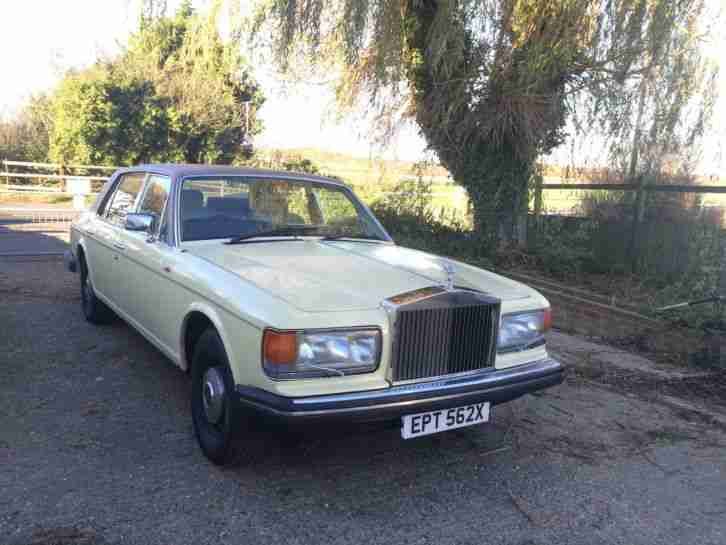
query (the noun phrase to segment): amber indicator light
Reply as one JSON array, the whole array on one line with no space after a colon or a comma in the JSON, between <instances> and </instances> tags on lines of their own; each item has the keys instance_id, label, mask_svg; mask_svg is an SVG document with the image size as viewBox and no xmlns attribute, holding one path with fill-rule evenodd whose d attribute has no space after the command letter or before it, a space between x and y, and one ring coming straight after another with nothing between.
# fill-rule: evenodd
<instances>
[{"instance_id":1,"label":"amber indicator light","mask_svg":"<svg viewBox=\"0 0 726 545\"><path fill-rule=\"evenodd\" d=\"M276 332L269 330L264 333L263 344L263 354L266 362L270 364L283 365L294 363L297 359L297 337L295 333Z\"/></svg>"},{"instance_id":2,"label":"amber indicator light","mask_svg":"<svg viewBox=\"0 0 726 545\"><path fill-rule=\"evenodd\" d=\"M552 312L551 308L547 308L544 310L543 323L543 327L544 331L548 331L551 329L552 323Z\"/></svg>"}]
</instances>

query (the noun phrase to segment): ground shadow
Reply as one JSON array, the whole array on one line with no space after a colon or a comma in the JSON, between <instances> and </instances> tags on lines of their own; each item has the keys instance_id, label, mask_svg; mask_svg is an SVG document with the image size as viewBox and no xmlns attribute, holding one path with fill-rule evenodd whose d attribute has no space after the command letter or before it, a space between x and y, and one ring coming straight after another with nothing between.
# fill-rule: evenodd
<instances>
[{"instance_id":1,"label":"ground shadow","mask_svg":"<svg viewBox=\"0 0 726 545\"><path fill-rule=\"evenodd\" d=\"M61 235L67 233L70 226L68 222L36 224L25 218L1 218L0 223L0 256L46 255L53 254L62 255L69 245L56 235Z\"/></svg>"}]
</instances>

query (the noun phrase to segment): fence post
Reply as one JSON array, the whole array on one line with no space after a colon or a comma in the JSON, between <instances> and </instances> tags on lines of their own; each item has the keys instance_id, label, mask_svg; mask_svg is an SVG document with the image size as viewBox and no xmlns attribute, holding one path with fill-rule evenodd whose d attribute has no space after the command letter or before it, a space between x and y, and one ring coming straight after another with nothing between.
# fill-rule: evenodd
<instances>
[{"instance_id":1,"label":"fence post","mask_svg":"<svg viewBox=\"0 0 726 545\"><path fill-rule=\"evenodd\" d=\"M631 229L631 237L629 243L629 254L631 271L636 273L638 266L638 262L641 231L641 225L644 219L646 190L645 187L645 176L641 176L639 180L633 207L633 217Z\"/></svg>"},{"instance_id":2,"label":"fence post","mask_svg":"<svg viewBox=\"0 0 726 545\"><path fill-rule=\"evenodd\" d=\"M65 171L64 164L62 163L58 165L58 171L61 176L65 175Z\"/></svg>"},{"instance_id":3,"label":"fence post","mask_svg":"<svg viewBox=\"0 0 726 545\"><path fill-rule=\"evenodd\" d=\"M541 216L543 204L543 174L539 169L535 172L534 179L534 210L533 229L531 235L528 237L531 247L538 247L541 228Z\"/></svg>"},{"instance_id":4,"label":"fence post","mask_svg":"<svg viewBox=\"0 0 726 545\"><path fill-rule=\"evenodd\" d=\"M720 223L716 230L717 240L719 255L719 274L718 274L716 290L718 295L723 297L726 293L726 231ZM718 320L722 320L723 305L723 301L719 299L716 304Z\"/></svg>"}]
</instances>

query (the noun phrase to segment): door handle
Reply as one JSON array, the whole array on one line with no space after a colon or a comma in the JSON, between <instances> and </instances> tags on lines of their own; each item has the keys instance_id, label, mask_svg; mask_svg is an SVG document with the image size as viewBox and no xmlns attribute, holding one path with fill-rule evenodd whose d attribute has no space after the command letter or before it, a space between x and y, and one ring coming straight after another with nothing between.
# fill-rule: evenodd
<instances>
[{"instance_id":1,"label":"door handle","mask_svg":"<svg viewBox=\"0 0 726 545\"><path fill-rule=\"evenodd\" d=\"M114 248L115 248L122 251L125 250L126 250L126 245L123 244L118 242L114 242L113 244Z\"/></svg>"}]
</instances>

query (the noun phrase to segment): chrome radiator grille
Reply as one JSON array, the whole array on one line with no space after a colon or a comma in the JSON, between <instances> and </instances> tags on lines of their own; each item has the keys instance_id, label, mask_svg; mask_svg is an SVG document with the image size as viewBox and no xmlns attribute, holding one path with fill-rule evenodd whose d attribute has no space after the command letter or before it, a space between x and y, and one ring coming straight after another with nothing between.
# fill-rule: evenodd
<instances>
[{"instance_id":1,"label":"chrome radiator grille","mask_svg":"<svg viewBox=\"0 0 726 545\"><path fill-rule=\"evenodd\" d=\"M459 291L445 293L407 305L399 307L396 312L392 363L394 382L441 376L487 368L494 366L500 307L499 300L474 292Z\"/></svg>"}]
</instances>

